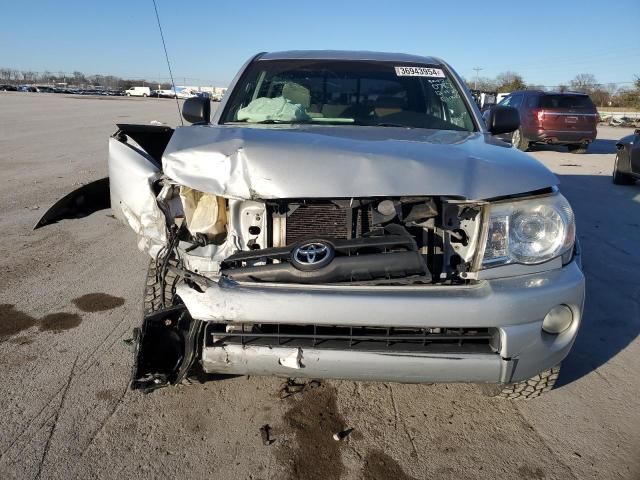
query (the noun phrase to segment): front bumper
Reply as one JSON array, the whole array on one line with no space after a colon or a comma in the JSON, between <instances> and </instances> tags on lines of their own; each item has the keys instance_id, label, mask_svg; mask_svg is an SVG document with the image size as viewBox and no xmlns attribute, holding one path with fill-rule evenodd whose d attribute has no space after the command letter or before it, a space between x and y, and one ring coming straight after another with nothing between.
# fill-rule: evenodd
<instances>
[{"instance_id":1,"label":"front bumper","mask_svg":"<svg viewBox=\"0 0 640 480\"><path fill-rule=\"evenodd\" d=\"M359 286L240 284L222 281L200 292L183 284L176 290L193 318L207 322L224 323L262 323L336 325L363 325L393 327L495 328L499 334L499 347L495 353L434 353L376 352L309 348L297 349L266 346L229 345L225 346L202 346L202 363L205 371L241 374L271 374L297 377L361 379L406 382L512 382L528 378L559 363L568 353L575 339L581 320L584 298L584 277L577 263L573 262L560 269L522 276L481 281L471 286L441 287L437 286L365 287ZM541 330L542 322L549 310L559 304L565 304L573 310L574 321L570 328L558 335L548 335ZM282 361L292 356L298 357L295 362Z\"/></svg>"},{"instance_id":2,"label":"front bumper","mask_svg":"<svg viewBox=\"0 0 640 480\"><path fill-rule=\"evenodd\" d=\"M549 130L541 129L533 132L527 136L530 141L537 142L562 145L569 144L585 144L592 143L595 139L597 135L597 130L591 130L578 131L574 130Z\"/></svg>"}]
</instances>

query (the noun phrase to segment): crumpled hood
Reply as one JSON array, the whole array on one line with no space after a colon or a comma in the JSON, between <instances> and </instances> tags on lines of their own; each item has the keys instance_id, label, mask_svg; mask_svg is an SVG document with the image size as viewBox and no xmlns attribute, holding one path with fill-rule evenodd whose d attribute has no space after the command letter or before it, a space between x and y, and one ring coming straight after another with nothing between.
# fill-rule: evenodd
<instances>
[{"instance_id":1,"label":"crumpled hood","mask_svg":"<svg viewBox=\"0 0 640 480\"><path fill-rule=\"evenodd\" d=\"M558 179L548 169L531 157L483 133L376 127L296 125L256 125L252 126L193 126L177 128L163 155L163 170L168 177L181 184L206 192L232 198L244 199L365 197L371 196L445 195L477 200L533 191L559 184Z\"/></svg>"}]
</instances>

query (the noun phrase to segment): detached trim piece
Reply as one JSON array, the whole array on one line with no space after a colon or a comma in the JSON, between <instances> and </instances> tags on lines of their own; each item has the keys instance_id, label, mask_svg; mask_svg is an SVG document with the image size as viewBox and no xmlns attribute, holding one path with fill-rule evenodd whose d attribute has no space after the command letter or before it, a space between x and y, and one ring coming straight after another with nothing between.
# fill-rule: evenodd
<instances>
[{"instance_id":1,"label":"detached trim piece","mask_svg":"<svg viewBox=\"0 0 640 480\"><path fill-rule=\"evenodd\" d=\"M145 392L149 392L158 388L179 383L184 379L194 362L198 354L198 340L202 334L203 323L192 319L184 305L180 305L158 311L144 318L141 328L134 329L135 351L132 377L130 386L132 390L139 389Z\"/></svg>"},{"instance_id":2,"label":"detached trim piece","mask_svg":"<svg viewBox=\"0 0 640 480\"><path fill-rule=\"evenodd\" d=\"M73 219L82 218L101 210L110 208L111 204L110 197L110 185L109 178L106 177L87 184L66 195L49 208L36 224L34 230L57 222L64 219Z\"/></svg>"}]
</instances>

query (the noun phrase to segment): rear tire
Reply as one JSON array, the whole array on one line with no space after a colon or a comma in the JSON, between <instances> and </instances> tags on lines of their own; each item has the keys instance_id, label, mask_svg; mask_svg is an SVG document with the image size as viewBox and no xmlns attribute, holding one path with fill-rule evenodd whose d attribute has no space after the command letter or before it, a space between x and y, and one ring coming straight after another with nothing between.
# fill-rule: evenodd
<instances>
[{"instance_id":1,"label":"rear tire","mask_svg":"<svg viewBox=\"0 0 640 480\"><path fill-rule=\"evenodd\" d=\"M568 145L568 149L570 153L577 154L586 154L588 150L588 144L576 144L572 145Z\"/></svg>"},{"instance_id":2,"label":"rear tire","mask_svg":"<svg viewBox=\"0 0 640 480\"><path fill-rule=\"evenodd\" d=\"M613 183L617 185L631 185L635 183L635 179L628 174L619 171L619 154L616 154L612 178Z\"/></svg>"},{"instance_id":3,"label":"rear tire","mask_svg":"<svg viewBox=\"0 0 640 480\"><path fill-rule=\"evenodd\" d=\"M144 92L142 96L144 97L146 97L149 96L145 93Z\"/></svg>"},{"instance_id":4,"label":"rear tire","mask_svg":"<svg viewBox=\"0 0 640 480\"><path fill-rule=\"evenodd\" d=\"M514 131L512 137L512 145L518 149L522 151L528 150L530 143L523 135L521 129L517 129L519 130Z\"/></svg>"},{"instance_id":5,"label":"rear tire","mask_svg":"<svg viewBox=\"0 0 640 480\"><path fill-rule=\"evenodd\" d=\"M528 400L538 397L544 393L550 391L554 386L560 371L560 363L556 366L539 373L532 378L511 384L483 384L481 388L483 392L486 396L505 399L522 400Z\"/></svg>"}]
</instances>

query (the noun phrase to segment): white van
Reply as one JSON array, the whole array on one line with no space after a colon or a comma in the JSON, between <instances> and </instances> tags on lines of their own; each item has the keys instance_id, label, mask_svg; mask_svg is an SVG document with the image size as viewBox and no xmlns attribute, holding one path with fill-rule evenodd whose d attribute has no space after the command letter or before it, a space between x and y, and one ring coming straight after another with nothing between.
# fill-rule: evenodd
<instances>
[{"instance_id":1,"label":"white van","mask_svg":"<svg viewBox=\"0 0 640 480\"><path fill-rule=\"evenodd\" d=\"M149 87L136 86L126 90L126 95L129 96L138 96L147 97L151 95L151 91Z\"/></svg>"}]
</instances>

